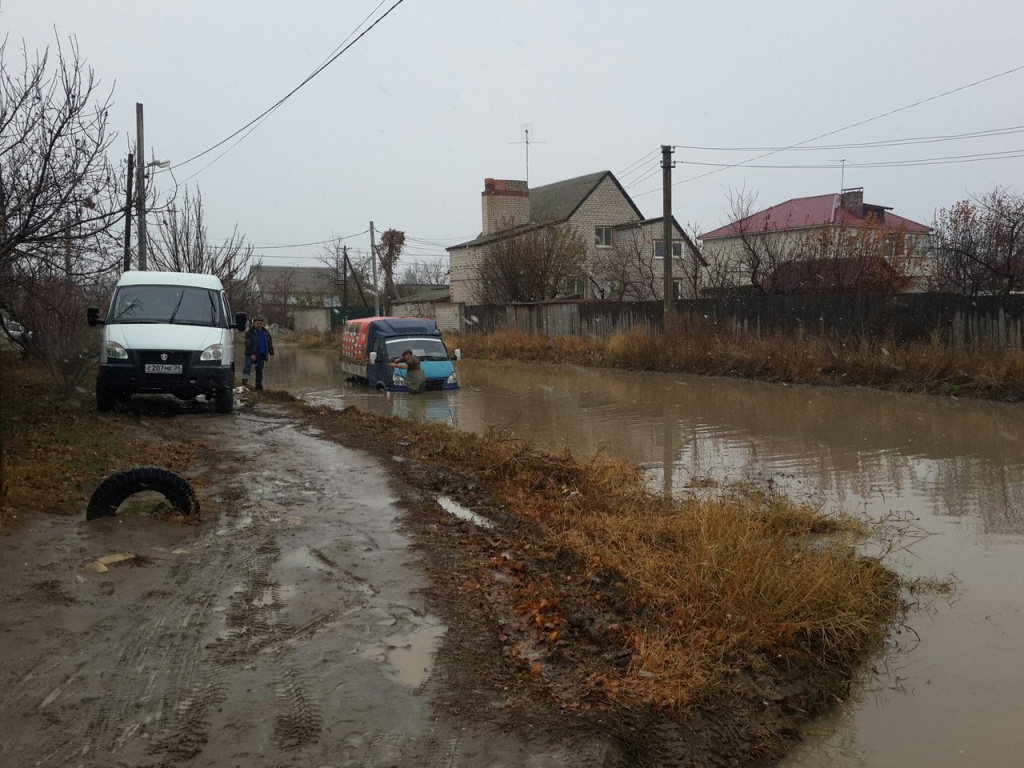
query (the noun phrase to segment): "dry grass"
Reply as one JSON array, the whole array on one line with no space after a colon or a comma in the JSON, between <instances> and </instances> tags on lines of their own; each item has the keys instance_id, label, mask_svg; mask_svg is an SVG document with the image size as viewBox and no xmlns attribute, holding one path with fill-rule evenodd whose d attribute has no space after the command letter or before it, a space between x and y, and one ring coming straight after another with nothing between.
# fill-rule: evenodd
<instances>
[{"instance_id":1,"label":"dry grass","mask_svg":"<svg viewBox=\"0 0 1024 768\"><path fill-rule=\"evenodd\" d=\"M438 467L472 476L494 501L513 515L519 540L500 544L506 554L489 566L507 572L490 592L492 603L513 598L521 627L549 663L576 658L581 638L570 631L571 613L588 612L601 628L601 641L627 655L628 663L618 666L589 663L567 673L578 696L599 694L620 703L653 704L682 709L706 701L739 676L767 674L781 662L848 669L878 647L903 607L898 577L876 560L859 554L855 543L870 533L862 521L843 516L827 516L817 507L795 504L776 493L754 488L737 488L675 504L648 493L641 471L630 463L597 455L581 461L567 452L547 453L499 435L483 436L460 433L444 425L412 423L352 410L339 414L317 410L317 424L332 423L340 429L371 431L381 444Z\"/></svg>"},{"instance_id":2,"label":"dry grass","mask_svg":"<svg viewBox=\"0 0 1024 768\"><path fill-rule=\"evenodd\" d=\"M761 338L712 332L663 334L636 328L605 339L549 336L512 331L500 331L488 334L445 334L451 346L459 346L468 357L558 362L629 369L743 377L778 382L826 385L861 385L901 391L1013 400L1024 399L1024 351L1009 349L952 350L938 343L896 344L880 341L778 336Z\"/></svg>"},{"instance_id":3,"label":"dry grass","mask_svg":"<svg viewBox=\"0 0 1024 768\"><path fill-rule=\"evenodd\" d=\"M37 512L73 515L83 514L92 491L109 474L135 465L154 464L180 472L192 465L201 446L177 441L152 440L125 430L124 424L100 418L91 399L64 398L56 391L52 380L41 367L19 361L14 355L6 354L2 362L3 396L0 406L0 426L2 430L7 493L0 507L0 530L18 517Z\"/></svg>"}]
</instances>

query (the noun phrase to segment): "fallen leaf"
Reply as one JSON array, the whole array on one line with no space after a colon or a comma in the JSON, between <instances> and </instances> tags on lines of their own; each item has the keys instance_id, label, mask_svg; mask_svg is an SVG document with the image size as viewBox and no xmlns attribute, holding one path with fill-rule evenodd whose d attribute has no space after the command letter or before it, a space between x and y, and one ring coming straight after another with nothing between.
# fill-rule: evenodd
<instances>
[{"instance_id":1,"label":"fallen leaf","mask_svg":"<svg viewBox=\"0 0 1024 768\"><path fill-rule=\"evenodd\" d=\"M116 553L99 558L98 558L97 562L104 565L109 565L133 559L137 556L133 554L125 553Z\"/></svg>"}]
</instances>

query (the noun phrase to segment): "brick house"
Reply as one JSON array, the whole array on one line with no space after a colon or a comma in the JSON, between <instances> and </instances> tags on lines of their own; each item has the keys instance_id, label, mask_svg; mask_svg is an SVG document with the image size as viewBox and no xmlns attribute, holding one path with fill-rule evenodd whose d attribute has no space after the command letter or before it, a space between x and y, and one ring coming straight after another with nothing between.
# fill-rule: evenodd
<instances>
[{"instance_id":1,"label":"brick house","mask_svg":"<svg viewBox=\"0 0 1024 768\"><path fill-rule=\"evenodd\" d=\"M931 227L892 213L889 207L864 202L862 187L836 193L792 199L744 217L702 235L703 253L708 269L710 287L720 289L743 287L771 293L822 292L830 293L875 290L884 285L895 291L921 290L927 271L926 255Z\"/></svg>"},{"instance_id":2,"label":"brick house","mask_svg":"<svg viewBox=\"0 0 1024 768\"><path fill-rule=\"evenodd\" d=\"M663 295L662 238L662 218L646 219L612 173L603 171L530 189L526 181L485 178L482 196L482 231L475 239L448 248L450 262L451 302L458 304L483 304L481 266L489 248L498 241L546 227L571 225L588 245L582 272L576 279L573 294L575 298L635 300L658 299ZM679 297L690 294L687 270L691 271L697 250L678 223L672 219L674 290Z\"/></svg>"}]
</instances>

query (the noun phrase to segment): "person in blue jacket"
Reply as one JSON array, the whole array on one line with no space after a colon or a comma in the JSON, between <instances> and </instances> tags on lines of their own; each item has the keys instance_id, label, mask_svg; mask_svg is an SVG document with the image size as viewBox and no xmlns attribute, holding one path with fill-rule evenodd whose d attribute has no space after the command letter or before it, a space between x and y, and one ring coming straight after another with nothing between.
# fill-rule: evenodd
<instances>
[{"instance_id":1,"label":"person in blue jacket","mask_svg":"<svg viewBox=\"0 0 1024 768\"><path fill-rule=\"evenodd\" d=\"M274 355L274 349L271 333L264 326L264 318L258 316L253 318L251 326L245 335L245 363L242 378L242 386L247 386L250 373L253 368L255 369L255 389L259 391L263 390L263 374L265 362Z\"/></svg>"}]
</instances>

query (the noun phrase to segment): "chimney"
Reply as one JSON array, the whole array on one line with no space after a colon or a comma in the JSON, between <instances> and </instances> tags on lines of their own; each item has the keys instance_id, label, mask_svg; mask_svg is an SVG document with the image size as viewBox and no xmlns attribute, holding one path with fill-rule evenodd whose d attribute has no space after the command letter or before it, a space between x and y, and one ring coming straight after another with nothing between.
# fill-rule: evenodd
<instances>
[{"instance_id":1,"label":"chimney","mask_svg":"<svg viewBox=\"0 0 1024 768\"><path fill-rule=\"evenodd\" d=\"M857 188L851 188L842 190L841 197L841 207L861 219L864 215L863 190L862 186Z\"/></svg>"},{"instance_id":2,"label":"chimney","mask_svg":"<svg viewBox=\"0 0 1024 768\"><path fill-rule=\"evenodd\" d=\"M487 178L482 196L482 235L494 234L502 229L523 225L529 222L530 204L528 182L524 181Z\"/></svg>"}]
</instances>

